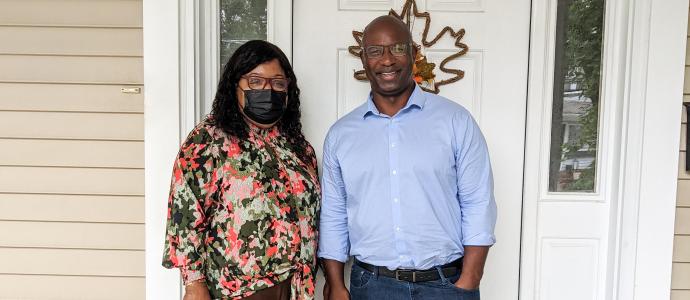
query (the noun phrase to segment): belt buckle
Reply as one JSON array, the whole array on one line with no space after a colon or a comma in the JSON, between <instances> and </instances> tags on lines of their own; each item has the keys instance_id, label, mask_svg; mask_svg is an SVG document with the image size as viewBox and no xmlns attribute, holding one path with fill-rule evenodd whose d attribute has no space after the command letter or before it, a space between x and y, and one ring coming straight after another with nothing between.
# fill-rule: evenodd
<instances>
[{"instance_id":1,"label":"belt buckle","mask_svg":"<svg viewBox=\"0 0 690 300\"><path fill-rule=\"evenodd\" d=\"M395 270L395 279L398 281L403 281L400 278L400 272L403 271L407 271L405 270ZM415 283L416 281L416 272L414 271L408 271L412 273L412 281L410 282Z\"/></svg>"}]
</instances>

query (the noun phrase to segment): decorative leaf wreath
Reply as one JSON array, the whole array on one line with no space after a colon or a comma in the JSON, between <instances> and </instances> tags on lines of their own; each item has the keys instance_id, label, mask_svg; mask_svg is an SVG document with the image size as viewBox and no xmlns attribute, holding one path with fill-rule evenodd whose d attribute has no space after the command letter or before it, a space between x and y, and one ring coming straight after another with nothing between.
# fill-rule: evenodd
<instances>
[{"instance_id":1,"label":"decorative leaf wreath","mask_svg":"<svg viewBox=\"0 0 690 300\"><path fill-rule=\"evenodd\" d=\"M394 16L405 22L410 30L416 18L422 18L426 21L422 36L422 46L413 41L414 46L418 49L413 68L413 73L414 79L420 86L425 91L437 94L440 86L452 83L462 79L465 71L446 67L447 63L466 54L470 48L460 40L465 36L465 29L461 27L458 31L454 31L451 27L446 26L429 42L427 38L429 31L431 20L430 14L427 12L419 13L415 0L407 0L400 14L396 13L392 8L389 12L389 15ZM447 33L456 40L454 44L460 50L443 59L438 68L443 72L454 76L440 81L435 81L435 75L433 71L435 67L435 63L429 63L421 51L422 47L428 48L434 45L434 44ZM349 46L348 51L353 55L361 58L363 32L357 31L352 31L352 34L357 44L356 46ZM358 70L353 73L355 79L360 80L368 80L364 70Z\"/></svg>"}]
</instances>

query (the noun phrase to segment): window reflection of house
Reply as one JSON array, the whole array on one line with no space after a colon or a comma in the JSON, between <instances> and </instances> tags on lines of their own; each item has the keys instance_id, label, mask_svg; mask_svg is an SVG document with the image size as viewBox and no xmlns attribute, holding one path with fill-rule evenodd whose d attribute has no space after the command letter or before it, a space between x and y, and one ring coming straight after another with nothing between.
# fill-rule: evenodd
<instances>
[{"instance_id":1,"label":"window reflection of house","mask_svg":"<svg viewBox=\"0 0 690 300\"><path fill-rule=\"evenodd\" d=\"M584 144L580 139L583 125L581 119L592 106L592 100L583 96L583 92L578 86L577 82L567 81L564 86L563 103L563 117L562 121L563 131L562 152L561 161L559 169L559 190L569 190L568 186L575 181L581 178L584 171L592 169L596 156L596 149L590 145Z\"/></svg>"}]
</instances>

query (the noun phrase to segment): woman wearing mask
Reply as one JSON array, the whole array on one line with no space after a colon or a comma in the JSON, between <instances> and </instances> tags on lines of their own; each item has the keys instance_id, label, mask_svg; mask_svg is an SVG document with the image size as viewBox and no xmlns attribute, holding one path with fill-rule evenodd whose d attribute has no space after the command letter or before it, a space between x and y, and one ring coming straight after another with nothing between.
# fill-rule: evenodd
<instances>
[{"instance_id":1,"label":"woman wearing mask","mask_svg":"<svg viewBox=\"0 0 690 300\"><path fill-rule=\"evenodd\" d=\"M294 73L284 53L275 45L262 41L250 41L238 48L225 66L213 104L212 113L196 126L182 145L174 166L168 209L167 230L163 265L168 268L179 268L185 285L185 300L210 299L312 299L314 295L316 269L317 221L320 193L314 150L304 137L301 130L299 91Z\"/></svg>"}]
</instances>

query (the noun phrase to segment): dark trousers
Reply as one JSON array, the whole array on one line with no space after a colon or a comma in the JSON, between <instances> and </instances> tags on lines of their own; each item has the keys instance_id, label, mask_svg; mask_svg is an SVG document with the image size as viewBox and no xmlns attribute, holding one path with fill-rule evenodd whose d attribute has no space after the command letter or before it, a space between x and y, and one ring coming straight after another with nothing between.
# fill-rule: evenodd
<instances>
[{"instance_id":1,"label":"dark trousers","mask_svg":"<svg viewBox=\"0 0 690 300\"><path fill-rule=\"evenodd\" d=\"M438 269L441 279L432 281L420 282L413 283L404 281L399 281L393 278L378 275L376 271L372 272L368 271L354 263L350 277L350 292L352 300L382 300L380 299L402 300L406 299L413 300L443 300L447 299L462 300L480 300L480 295L479 290L466 290L458 288L453 284L459 279L459 273L449 277L443 276L442 272Z\"/></svg>"}]
</instances>

